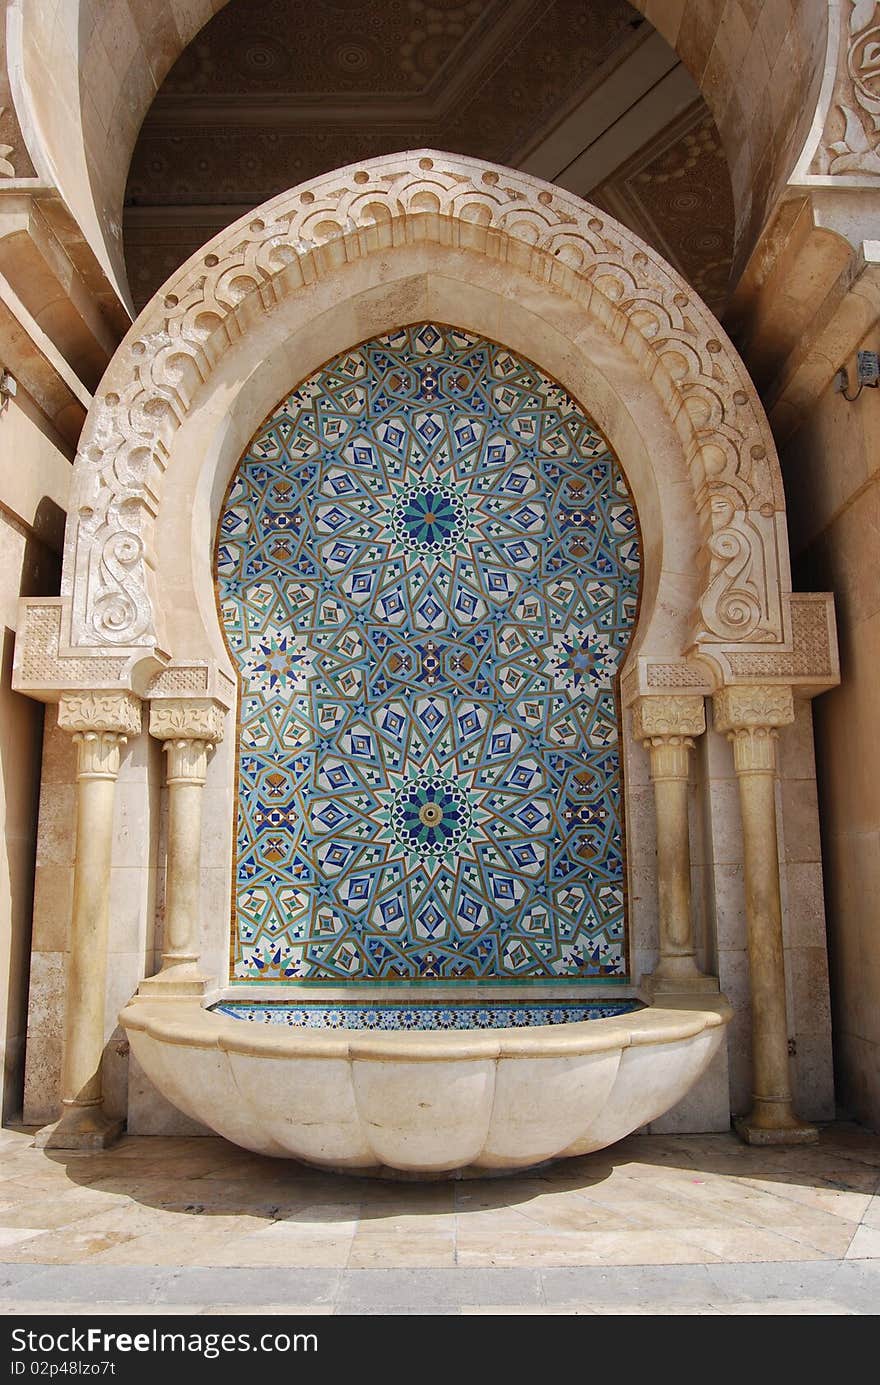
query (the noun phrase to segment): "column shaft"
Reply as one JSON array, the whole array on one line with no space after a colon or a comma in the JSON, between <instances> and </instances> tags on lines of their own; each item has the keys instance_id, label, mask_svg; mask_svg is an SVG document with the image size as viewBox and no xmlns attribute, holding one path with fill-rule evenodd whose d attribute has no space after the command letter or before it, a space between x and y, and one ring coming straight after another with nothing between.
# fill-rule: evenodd
<instances>
[{"instance_id":1,"label":"column shaft","mask_svg":"<svg viewBox=\"0 0 880 1385\"><path fill-rule=\"evenodd\" d=\"M747 935L750 975L752 1026L752 1109L747 1116L736 1121L737 1131L746 1142L758 1144L811 1142L818 1137L814 1127L798 1118L794 1109L790 1072L775 789L777 727L790 723L794 717L792 689L786 687L732 686L714 696L716 728L726 733L733 746L742 817Z\"/></svg>"},{"instance_id":2,"label":"column shaft","mask_svg":"<svg viewBox=\"0 0 880 1385\"><path fill-rule=\"evenodd\" d=\"M166 776L168 809L164 941L161 971L145 979L139 987L139 995L169 997L204 993L208 981L200 969L201 937L201 850L203 795L209 756L223 735L224 708L215 698L187 698L174 696L153 699L150 709L150 733L162 742L166 757Z\"/></svg>"},{"instance_id":3,"label":"column shaft","mask_svg":"<svg viewBox=\"0 0 880 1385\"><path fill-rule=\"evenodd\" d=\"M754 1108L752 1119L760 1126L766 1121L774 1126L794 1120L790 1082L779 869L776 833L775 786L772 774L743 772L738 775L743 828L748 952L751 980Z\"/></svg>"},{"instance_id":4,"label":"column shaft","mask_svg":"<svg viewBox=\"0 0 880 1385\"><path fill-rule=\"evenodd\" d=\"M107 975L115 792L121 753L129 735L140 733L142 708L138 698L126 691L66 693L59 704L58 725L72 734L77 753L77 810L62 1074L62 1114L59 1120L36 1135L37 1146L66 1149L93 1149L106 1147L120 1133L123 1122L109 1118L102 1109L102 1062L105 1039L105 992Z\"/></svg>"},{"instance_id":5,"label":"column shaft","mask_svg":"<svg viewBox=\"0 0 880 1385\"><path fill-rule=\"evenodd\" d=\"M164 966L198 962L199 953L201 826L204 777L189 777L181 760L190 752L188 758L205 761L207 752L204 742L167 741L164 746L168 755L168 818Z\"/></svg>"},{"instance_id":6,"label":"column shaft","mask_svg":"<svg viewBox=\"0 0 880 1385\"><path fill-rule=\"evenodd\" d=\"M106 983L110 877L115 784L122 738L112 733L87 733L74 736L81 768L77 780L77 813L73 895L62 1076L62 1098L66 1105L90 1106L101 1103L101 1062L104 1044L104 996Z\"/></svg>"},{"instance_id":7,"label":"column shaft","mask_svg":"<svg viewBox=\"0 0 880 1385\"><path fill-rule=\"evenodd\" d=\"M639 698L633 707L634 733L649 751L656 817L659 960L652 974L646 980L654 990L717 990L717 982L701 973L696 965L691 906L691 870L688 810L690 755L695 739L705 728L705 715L702 697L665 695Z\"/></svg>"},{"instance_id":8,"label":"column shaft","mask_svg":"<svg viewBox=\"0 0 880 1385\"><path fill-rule=\"evenodd\" d=\"M660 959L655 975L697 975L691 911L690 863L688 815L687 747L677 747L684 763L684 774L680 777L664 777L653 773L654 762L661 757L652 749L652 775L656 806ZM662 747L667 752L671 747Z\"/></svg>"}]
</instances>

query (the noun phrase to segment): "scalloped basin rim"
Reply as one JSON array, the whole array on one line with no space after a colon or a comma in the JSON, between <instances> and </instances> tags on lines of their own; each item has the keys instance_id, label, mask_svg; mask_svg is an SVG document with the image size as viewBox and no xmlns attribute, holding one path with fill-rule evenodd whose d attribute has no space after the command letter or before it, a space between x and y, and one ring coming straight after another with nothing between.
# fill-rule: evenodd
<instances>
[{"instance_id":1,"label":"scalloped basin rim","mask_svg":"<svg viewBox=\"0 0 880 1385\"><path fill-rule=\"evenodd\" d=\"M642 1045L672 1043L695 1037L705 1030L726 1025L733 1012L724 996L675 997L663 1006L651 1005L627 1015L556 1025L538 1025L523 1029L416 1031L309 1030L270 1025L258 1027L205 1009L197 998L156 999L135 997L120 1013L120 1023L128 1030L142 1031L163 1043L266 1057L319 1057L429 1061L497 1058L508 1056L572 1056Z\"/></svg>"},{"instance_id":2,"label":"scalloped basin rim","mask_svg":"<svg viewBox=\"0 0 880 1385\"><path fill-rule=\"evenodd\" d=\"M666 1005L601 1019L493 1030L360 1030L296 1028L275 1024L253 1024L203 1008L200 998L136 998L120 1014L136 1058L156 1087L183 1112L250 1151L338 1170L405 1177L478 1176L536 1166L555 1158L581 1155L609 1145L657 1118L681 1100L713 1059L732 1011L722 995L666 998Z\"/></svg>"}]
</instances>

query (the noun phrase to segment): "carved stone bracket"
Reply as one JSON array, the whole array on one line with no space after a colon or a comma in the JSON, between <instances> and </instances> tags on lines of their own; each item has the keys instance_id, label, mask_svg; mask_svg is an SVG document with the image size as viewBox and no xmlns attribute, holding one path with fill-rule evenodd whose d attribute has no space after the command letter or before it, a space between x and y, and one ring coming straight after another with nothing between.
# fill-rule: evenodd
<instances>
[{"instance_id":1,"label":"carved stone bracket","mask_svg":"<svg viewBox=\"0 0 880 1385\"><path fill-rule=\"evenodd\" d=\"M653 699L664 693L710 695L729 685L779 685L796 689L798 696L811 698L839 683L840 674L833 595L790 593L783 602L783 639L777 644L749 641L730 643L696 644L688 657L674 661L639 655L620 680L623 705L633 705L638 698Z\"/></svg>"},{"instance_id":2,"label":"carved stone bracket","mask_svg":"<svg viewBox=\"0 0 880 1385\"><path fill-rule=\"evenodd\" d=\"M55 702L68 690L141 690L167 662L167 656L158 649L145 650L139 647L110 649L100 644L90 646L70 644L70 604L59 598L23 598L19 604L18 626L13 660L12 683L14 690L41 701Z\"/></svg>"}]
</instances>

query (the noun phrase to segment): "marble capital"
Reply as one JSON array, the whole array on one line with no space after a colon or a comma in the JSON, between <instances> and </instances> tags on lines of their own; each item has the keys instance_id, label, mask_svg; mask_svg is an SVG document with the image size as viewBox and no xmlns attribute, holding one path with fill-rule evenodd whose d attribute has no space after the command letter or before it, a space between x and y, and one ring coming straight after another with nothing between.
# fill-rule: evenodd
<instances>
[{"instance_id":1,"label":"marble capital","mask_svg":"<svg viewBox=\"0 0 880 1385\"><path fill-rule=\"evenodd\" d=\"M679 696L660 695L639 697L633 704L633 735L645 744L652 744L656 739L683 738L690 742L705 731L705 713L703 697L690 695Z\"/></svg>"},{"instance_id":2,"label":"marble capital","mask_svg":"<svg viewBox=\"0 0 880 1385\"><path fill-rule=\"evenodd\" d=\"M714 728L723 733L732 733L742 730L751 729L755 730L777 728L794 722L794 701L792 688L787 686L759 685L733 685L724 688L713 696Z\"/></svg>"},{"instance_id":3,"label":"marble capital","mask_svg":"<svg viewBox=\"0 0 880 1385\"><path fill-rule=\"evenodd\" d=\"M792 688L781 686L728 686L712 697L715 726L718 731L726 734L733 747L734 766L737 774L774 774L776 765L776 743L779 727L794 722L794 702Z\"/></svg>"},{"instance_id":4,"label":"marble capital","mask_svg":"<svg viewBox=\"0 0 880 1385\"><path fill-rule=\"evenodd\" d=\"M99 690L70 692L62 694L58 704L57 722L61 729L74 733L114 733L120 736L138 736L142 728L142 706L140 698L131 692Z\"/></svg>"},{"instance_id":5,"label":"marble capital","mask_svg":"<svg viewBox=\"0 0 880 1385\"><path fill-rule=\"evenodd\" d=\"M206 782L208 756L213 747L213 742L198 738L163 738L163 748L167 754L166 781L169 785L186 783L202 785Z\"/></svg>"},{"instance_id":6,"label":"marble capital","mask_svg":"<svg viewBox=\"0 0 880 1385\"><path fill-rule=\"evenodd\" d=\"M188 740L218 744L223 738L226 709L217 698L172 698L150 699L150 735L164 741L184 741Z\"/></svg>"}]
</instances>

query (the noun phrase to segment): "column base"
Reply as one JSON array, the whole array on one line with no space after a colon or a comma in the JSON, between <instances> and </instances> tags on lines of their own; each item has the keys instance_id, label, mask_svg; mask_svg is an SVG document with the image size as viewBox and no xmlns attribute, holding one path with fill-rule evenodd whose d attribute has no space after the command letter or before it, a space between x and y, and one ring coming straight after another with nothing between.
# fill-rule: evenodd
<instances>
[{"instance_id":1,"label":"column base","mask_svg":"<svg viewBox=\"0 0 880 1385\"><path fill-rule=\"evenodd\" d=\"M819 1133L816 1127L793 1116L786 1122L773 1126L760 1123L753 1113L748 1116L736 1118L733 1123L736 1133L744 1143L756 1146L801 1145L817 1143Z\"/></svg>"},{"instance_id":2,"label":"column base","mask_svg":"<svg viewBox=\"0 0 880 1385\"><path fill-rule=\"evenodd\" d=\"M161 971L150 977L144 979L139 985L137 995L153 999L201 996L207 992L213 980L202 973L195 962L191 959L164 965Z\"/></svg>"},{"instance_id":3,"label":"column base","mask_svg":"<svg viewBox=\"0 0 880 1385\"><path fill-rule=\"evenodd\" d=\"M103 1150L117 1141L123 1132L124 1120L109 1117L99 1105L78 1106L71 1104L65 1108L58 1121L41 1129L35 1136L34 1144L36 1148L45 1149L92 1151Z\"/></svg>"},{"instance_id":4,"label":"column base","mask_svg":"<svg viewBox=\"0 0 880 1385\"><path fill-rule=\"evenodd\" d=\"M720 994L720 985L717 977L700 973L695 970L681 975L670 974L657 971L643 975L640 979L639 986L651 1000L659 996L694 994Z\"/></svg>"}]
</instances>

